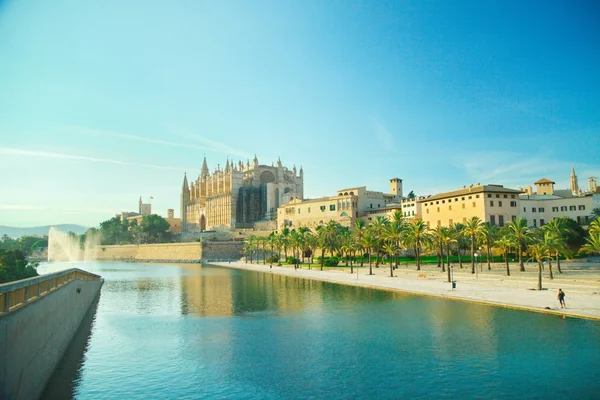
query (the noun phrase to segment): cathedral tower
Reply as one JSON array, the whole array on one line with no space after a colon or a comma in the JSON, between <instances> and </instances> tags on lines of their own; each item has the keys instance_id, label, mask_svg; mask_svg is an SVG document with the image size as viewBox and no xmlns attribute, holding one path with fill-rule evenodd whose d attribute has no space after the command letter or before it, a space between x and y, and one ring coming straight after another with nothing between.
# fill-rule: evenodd
<instances>
[{"instance_id":1,"label":"cathedral tower","mask_svg":"<svg viewBox=\"0 0 600 400\"><path fill-rule=\"evenodd\" d=\"M574 170L574 165L572 168L570 179L570 187L573 195L577 195L580 194L577 177Z\"/></svg>"},{"instance_id":2,"label":"cathedral tower","mask_svg":"<svg viewBox=\"0 0 600 400\"><path fill-rule=\"evenodd\" d=\"M181 231L184 232L186 231L187 217L187 206L189 202L190 198L190 192L186 174L184 174L184 178L183 182L181 195L180 206Z\"/></svg>"}]
</instances>

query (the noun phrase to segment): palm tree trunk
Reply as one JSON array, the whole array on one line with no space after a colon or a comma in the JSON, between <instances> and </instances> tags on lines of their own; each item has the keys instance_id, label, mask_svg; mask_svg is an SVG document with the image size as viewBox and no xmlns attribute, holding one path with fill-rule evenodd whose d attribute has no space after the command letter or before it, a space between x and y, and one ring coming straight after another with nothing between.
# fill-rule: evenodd
<instances>
[{"instance_id":1,"label":"palm tree trunk","mask_svg":"<svg viewBox=\"0 0 600 400\"><path fill-rule=\"evenodd\" d=\"M390 256L390 277L393 277L393 266L392 259Z\"/></svg>"},{"instance_id":2,"label":"palm tree trunk","mask_svg":"<svg viewBox=\"0 0 600 400\"><path fill-rule=\"evenodd\" d=\"M461 249L459 245L457 254L458 256L459 266L462 270L463 266L461 254Z\"/></svg>"},{"instance_id":3,"label":"palm tree trunk","mask_svg":"<svg viewBox=\"0 0 600 400\"><path fill-rule=\"evenodd\" d=\"M322 252L320 265L320 269L322 272L323 268L324 260L325 251L322 247L321 251L322 249Z\"/></svg>"},{"instance_id":4,"label":"palm tree trunk","mask_svg":"<svg viewBox=\"0 0 600 400\"><path fill-rule=\"evenodd\" d=\"M562 272L560 264L560 253L558 252L556 252L557 269L558 269L559 274L562 274Z\"/></svg>"},{"instance_id":5,"label":"palm tree trunk","mask_svg":"<svg viewBox=\"0 0 600 400\"><path fill-rule=\"evenodd\" d=\"M505 251L504 255L505 259L506 267L506 272L507 276L510 276L509 262L508 259L508 251Z\"/></svg>"},{"instance_id":6,"label":"palm tree trunk","mask_svg":"<svg viewBox=\"0 0 600 400\"><path fill-rule=\"evenodd\" d=\"M379 245L378 243L376 254L376 268L379 268L379 254L380 252Z\"/></svg>"},{"instance_id":7,"label":"palm tree trunk","mask_svg":"<svg viewBox=\"0 0 600 400\"><path fill-rule=\"evenodd\" d=\"M553 258L549 257L548 265L549 269L549 277L552 281L553 280L552 263L552 259Z\"/></svg>"},{"instance_id":8,"label":"palm tree trunk","mask_svg":"<svg viewBox=\"0 0 600 400\"><path fill-rule=\"evenodd\" d=\"M372 270L371 253L370 249L369 248L368 255L369 255L368 259L369 263L370 271L369 275L373 275Z\"/></svg>"},{"instance_id":9,"label":"palm tree trunk","mask_svg":"<svg viewBox=\"0 0 600 400\"><path fill-rule=\"evenodd\" d=\"M474 235L472 235L471 240L471 260L472 274L475 274L475 258L474 253L475 253L474 249L475 241Z\"/></svg>"},{"instance_id":10,"label":"palm tree trunk","mask_svg":"<svg viewBox=\"0 0 600 400\"><path fill-rule=\"evenodd\" d=\"M487 258L488 270L491 270L491 255L490 244L488 241L487 246Z\"/></svg>"},{"instance_id":11,"label":"palm tree trunk","mask_svg":"<svg viewBox=\"0 0 600 400\"><path fill-rule=\"evenodd\" d=\"M446 254L447 258L447 262L448 268L447 267L448 282L451 282L451 274L449 258L450 256L450 246L451 245L447 244Z\"/></svg>"},{"instance_id":12,"label":"palm tree trunk","mask_svg":"<svg viewBox=\"0 0 600 400\"><path fill-rule=\"evenodd\" d=\"M441 263L441 272L445 272L445 266L444 257L443 244L440 244Z\"/></svg>"},{"instance_id":13,"label":"palm tree trunk","mask_svg":"<svg viewBox=\"0 0 600 400\"><path fill-rule=\"evenodd\" d=\"M415 247L416 263L417 267L417 271L420 271L420 261L419 248L419 244L417 240L417 243Z\"/></svg>"},{"instance_id":14,"label":"palm tree trunk","mask_svg":"<svg viewBox=\"0 0 600 400\"><path fill-rule=\"evenodd\" d=\"M525 268L523 263L522 250L522 246L521 242L519 242L517 251L519 252L519 256L520 270L521 272L525 272Z\"/></svg>"},{"instance_id":15,"label":"palm tree trunk","mask_svg":"<svg viewBox=\"0 0 600 400\"><path fill-rule=\"evenodd\" d=\"M538 279L537 290L542 290L542 265L541 260L538 260Z\"/></svg>"},{"instance_id":16,"label":"palm tree trunk","mask_svg":"<svg viewBox=\"0 0 600 400\"><path fill-rule=\"evenodd\" d=\"M441 266L441 259L439 246L436 250L437 262L437 267L440 268Z\"/></svg>"}]
</instances>

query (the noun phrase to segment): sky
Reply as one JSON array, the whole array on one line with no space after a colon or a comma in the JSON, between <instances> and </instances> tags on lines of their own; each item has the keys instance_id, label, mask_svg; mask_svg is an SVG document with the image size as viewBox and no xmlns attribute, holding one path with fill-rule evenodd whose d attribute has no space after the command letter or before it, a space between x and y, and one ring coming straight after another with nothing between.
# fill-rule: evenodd
<instances>
[{"instance_id":1,"label":"sky","mask_svg":"<svg viewBox=\"0 0 600 400\"><path fill-rule=\"evenodd\" d=\"M211 170L229 161L258 157L260 163L269 165L280 157L284 165L304 169L305 199L332 195L340 188L366 185L368 189L389 192L389 178L403 178L404 191L426 196L472 184L500 184L516 189L544 177L555 180L557 188L567 188L573 164L582 187L587 187L587 177L600 175L600 3L593 0L549 1L360 1L284 0L272 1L0 0L0 225L25 226L71 223L94 226L122 211L136 211L140 195L147 202L152 195L153 211L164 216L170 207L179 215L179 196L185 171L191 179L198 175L205 155Z\"/></svg>"}]
</instances>

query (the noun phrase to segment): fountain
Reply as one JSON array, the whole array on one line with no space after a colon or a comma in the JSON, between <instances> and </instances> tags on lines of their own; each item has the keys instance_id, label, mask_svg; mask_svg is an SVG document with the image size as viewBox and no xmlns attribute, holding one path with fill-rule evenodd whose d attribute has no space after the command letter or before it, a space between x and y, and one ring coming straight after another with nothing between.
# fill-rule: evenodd
<instances>
[{"instance_id":1,"label":"fountain","mask_svg":"<svg viewBox=\"0 0 600 400\"><path fill-rule=\"evenodd\" d=\"M99 243L99 239L98 235L86 234L83 250L80 245L80 236L71 233L62 231L54 227L51 227L48 236L48 261L53 262L58 261L62 262L85 261L91 261L95 260L96 247Z\"/></svg>"}]
</instances>

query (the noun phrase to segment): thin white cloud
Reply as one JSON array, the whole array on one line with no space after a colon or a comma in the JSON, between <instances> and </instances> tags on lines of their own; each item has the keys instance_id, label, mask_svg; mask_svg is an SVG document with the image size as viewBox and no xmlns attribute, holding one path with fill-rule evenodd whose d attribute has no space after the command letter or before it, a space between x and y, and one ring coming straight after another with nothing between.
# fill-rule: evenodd
<instances>
[{"instance_id":1,"label":"thin white cloud","mask_svg":"<svg viewBox=\"0 0 600 400\"><path fill-rule=\"evenodd\" d=\"M4 204L0 204L0 210L21 211L42 210L43 208L38 206L26 205L22 205Z\"/></svg>"},{"instance_id":2,"label":"thin white cloud","mask_svg":"<svg viewBox=\"0 0 600 400\"><path fill-rule=\"evenodd\" d=\"M81 134L100 136L110 136L124 139L169 146L193 149L208 151L214 151L215 149L211 147L191 145L189 144L169 141L158 139L149 138L141 136L123 133L107 130L92 129L78 126L66 126L66 128Z\"/></svg>"},{"instance_id":3,"label":"thin white cloud","mask_svg":"<svg viewBox=\"0 0 600 400\"><path fill-rule=\"evenodd\" d=\"M58 153L43 151L36 151L4 147L0 147L0 154L26 156L40 158L68 159L72 160L85 161L100 163L106 163L120 165L134 166L148 168L183 171L190 170L194 170L194 168L188 168L167 166L139 163L135 163L111 159L82 156L70 154Z\"/></svg>"},{"instance_id":4,"label":"thin white cloud","mask_svg":"<svg viewBox=\"0 0 600 400\"><path fill-rule=\"evenodd\" d=\"M375 137L378 142L389 151L395 153L399 153L395 145L394 136L381 121L374 119L375 133Z\"/></svg>"},{"instance_id":5,"label":"thin white cloud","mask_svg":"<svg viewBox=\"0 0 600 400\"><path fill-rule=\"evenodd\" d=\"M249 159L253 158L255 156L246 152L236 149L225 143L213 140L193 133L186 132L176 134L181 137L195 141L207 145L209 150L227 155L236 156L244 158Z\"/></svg>"}]
</instances>

